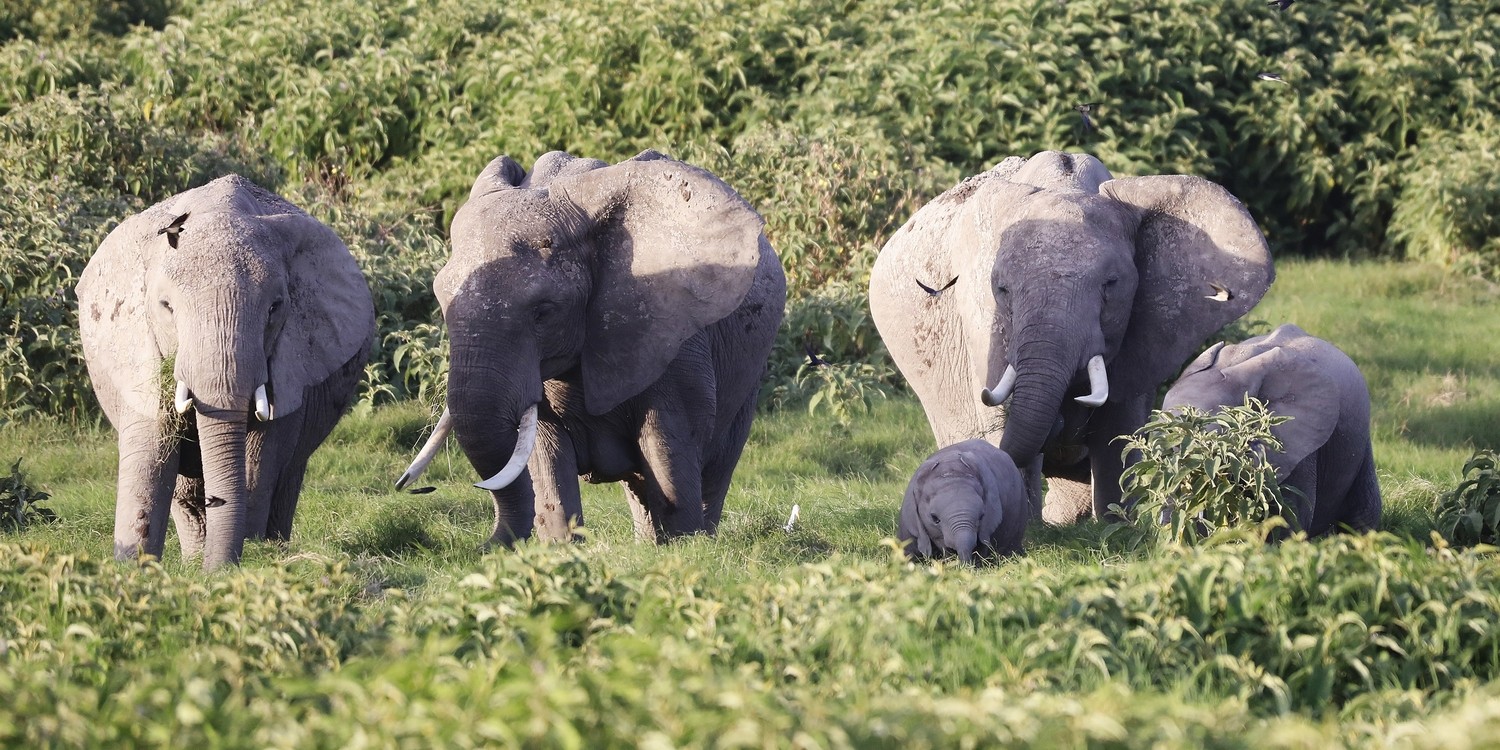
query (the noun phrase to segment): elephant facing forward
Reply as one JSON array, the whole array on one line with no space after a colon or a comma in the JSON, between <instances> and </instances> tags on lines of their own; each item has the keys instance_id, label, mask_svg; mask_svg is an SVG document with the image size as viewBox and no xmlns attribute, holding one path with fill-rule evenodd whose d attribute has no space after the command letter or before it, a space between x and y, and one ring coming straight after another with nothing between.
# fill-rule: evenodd
<instances>
[{"instance_id":1,"label":"elephant facing forward","mask_svg":"<svg viewBox=\"0 0 1500 750\"><path fill-rule=\"evenodd\" d=\"M919 397L940 447L971 438L986 439L1007 451L1026 475L1033 511L1041 511L1041 474L1050 476L1046 520L1068 522L1090 509L1099 516L1120 499L1119 479L1124 469L1115 437L1133 432L1147 420L1158 386L1174 375L1206 338L1247 311L1264 295L1274 275L1266 241L1242 204L1220 186L1197 177L1170 175L1114 179L1093 156L1044 152L1027 159L1012 156L989 171L967 179L923 207L887 242L874 265L870 286L872 317L894 360Z\"/></svg>"},{"instance_id":2,"label":"elephant facing forward","mask_svg":"<svg viewBox=\"0 0 1500 750\"><path fill-rule=\"evenodd\" d=\"M234 174L175 196L129 218L109 234L83 272L77 288L82 346L92 385L106 415L118 432L119 460L114 545L117 558L162 554L169 506L185 558L201 553L207 569L239 560L245 538L288 539L309 456L328 435L353 396L376 329L370 291L355 260L334 232L285 200Z\"/></svg>"},{"instance_id":3,"label":"elephant facing forward","mask_svg":"<svg viewBox=\"0 0 1500 750\"><path fill-rule=\"evenodd\" d=\"M530 536L537 525L544 540L570 539L570 525L583 522L578 477L595 483L623 481L639 535L655 539L717 530L730 480L750 430L758 389L783 311L786 285L780 263L762 231L761 217L727 185L708 172L649 151L615 166L554 151L539 158L530 174L508 157L498 157L483 170L452 224L453 255L434 281L451 340L447 406L430 440L397 485L404 486L421 472L451 430L495 502L496 518L491 543L507 545Z\"/></svg>"},{"instance_id":4,"label":"elephant facing forward","mask_svg":"<svg viewBox=\"0 0 1500 750\"><path fill-rule=\"evenodd\" d=\"M1311 536L1320 536L1342 525L1359 532L1379 527L1382 505L1370 434L1370 398L1365 380L1354 362L1335 346L1288 323L1267 334L1236 344L1217 343L1189 364L1165 396L1163 409L1170 410L1189 405L1208 412L1243 403L1246 394L1263 400L1272 414L1293 418L1271 429L1284 448L1267 456L1283 488L1294 488L1298 493L1283 495L1293 503L1298 525Z\"/></svg>"}]
</instances>

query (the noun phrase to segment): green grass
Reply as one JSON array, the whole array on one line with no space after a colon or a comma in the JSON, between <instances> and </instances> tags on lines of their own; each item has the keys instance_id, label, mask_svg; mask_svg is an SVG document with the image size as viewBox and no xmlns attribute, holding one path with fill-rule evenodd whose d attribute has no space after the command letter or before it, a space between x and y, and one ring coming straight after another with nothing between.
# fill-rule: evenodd
<instances>
[{"instance_id":1,"label":"green grass","mask_svg":"<svg viewBox=\"0 0 1500 750\"><path fill-rule=\"evenodd\" d=\"M1431 501L1455 483L1472 447L1494 440L1499 328L1489 287L1419 266L1283 263L1276 287L1253 316L1274 324L1290 320L1344 348L1364 368L1376 401L1376 452L1392 535L1265 547L1233 544L1120 556L1103 551L1101 524L1030 530L1026 558L979 571L900 562L888 542L907 477L932 449L924 415L910 396L883 401L849 424L791 409L758 418L716 539L694 538L659 547L636 541L619 487L585 485L586 542L482 554L493 513L456 448L438 456L423 479L439 489L420 496L390 490L433 417L427 407L409 402L346 418L314 459L290 544L250 543L242 569L208 576L179 560L171 538L161 568L110 562L115 449L109 427L39 419L0 425L0 462L22 457L30 484L47 491L60 520L0 540L0 746L433 746L488 740L507 746L944 747L971 742L1025 746L1321 747L1342 742L1436 747L1457 738L1480 747L1500 734L1500 559L1431 547ZM795 502L802 515L792 534L780 529Z\"/></svg>"}]
</instances>

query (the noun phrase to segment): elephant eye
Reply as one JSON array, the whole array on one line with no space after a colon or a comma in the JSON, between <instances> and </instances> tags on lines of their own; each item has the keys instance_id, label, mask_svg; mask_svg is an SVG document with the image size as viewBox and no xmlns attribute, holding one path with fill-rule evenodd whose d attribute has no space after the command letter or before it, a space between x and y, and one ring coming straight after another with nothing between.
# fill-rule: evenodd
<instances>
[{"instance_id":1,"label":"elephant eye","mask_svg":"<svg viewBox=\"0 0 1500 750\"><path fill-rule=\"evenodd\" d=\"M544 321L551 316L557 306L551 302L544 301L536 304L533 308L533 317L534 321L539 323Z\"/></svg>"},{"instance_id":2,"label":"elephant eye","mask_svg":"<svg viewBox=\"0 0 1500 750\"><path fill-rule=\"evenodd\" d=\"M270 314L274 315L276 313L281 309L283 303L280 299L273 301L270 307Z\"/></svg>"},{"instance_id":3,"label":"elephant eye","mask_svg":"<svg viewBox=\"0 0 1500 750\"><path fill-rule=\"evenodd\" d=\"M161 307L165 309L169 313L173 312L173 308L168 300L162 299L160 302Z\"/></svg>"},{"instance_id":4,"label":"elephant eye","mask_svg":"<svg viewBox=\"0 0 1500 750\"><path fill-rule=\"evenodd\" d=\"M1110 277L1105 281L1104 286L1107 289L1113 287L1118 283L1119 279L1118 277Z\"/></svg>"},{"instance_id":5,"label":"elephant eye","mask_svg":"<svg viewBox=\"0 0 1500 750\"><path fill-rule=\"evenodd\" d=\"M929 517L931 522L935 525L941 525L940 519L938 515L932 512Z\"/></svg>"}]
</instances>

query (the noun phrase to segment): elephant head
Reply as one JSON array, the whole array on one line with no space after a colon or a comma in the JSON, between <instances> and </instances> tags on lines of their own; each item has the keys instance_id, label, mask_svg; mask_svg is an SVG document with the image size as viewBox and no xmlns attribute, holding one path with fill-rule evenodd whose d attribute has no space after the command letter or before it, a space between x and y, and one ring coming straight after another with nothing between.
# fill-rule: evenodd
<instances>
[{"instance_id":1,"label":"elephant head","mask_svg":"<svg viewBox=\"0 0 1500 750\"><path fill-rule=\"evenodd\" d=\"M1342 390L1333 375L1351 368L1334 368L1347 359L1327 344L1289 323L1264 336L1252 338L1238 345L1216 344L1190 363L1165 396L1163 408L1171 411L1188 405L1210 413L1227 406L1240 406L1248 395L1263 400L1271 414L1292 418L1272 428L1272 434L1282 443L1283 451L1269 453L1267 460L1276 469L1279 482L1285 482L1295 468L1305 459L1329 441L1342 415Z\"/></svg>"},{"instance_id":2,"label":"elephant head","mask_svg":"<svg viewBox=\"0 0 1500 750\"><path fill-rule=\"evenodd\" d=\"M1263 295L1274 276L1265 239L1242 204L1220 186L1198 177L1170 175L1112 179L1094 157L1046 152L1025 160L1012 158L948 191L914 215L883 249L872 276L872 314L895 358L923 401L941 445L971 437L995 437L1004 426L999 445L1024 467L1058 440L1083 439L1062 433L1120 429L1105 440L1139 427L1156 389L1215 331L1246 313ZM953 279L951 291L934 294L920 288L940 286ZM1095 510L1101 504L1095 476Z\"/></svg>"},{"instance_id":3,"label":"elephant head","mask_svg":"<svg viewBox=\"0 0 1500 750\"><path fill-rule=\"evenodd\" d=\"M1023 486L1018 472L1008 456L987 443L975 440L961 443L939 450L919 467L908 484L899 518L898 536L908 543L908 552L924 558L949 549L965 564L973 564L976 554L986 556L1019 552L1027 518Z\"/></svg>"},{"instance_id":4,"label":"elephant head","mask_svg":"<svg viewBox=\"0 0 1500 750\"><path fill-rule=\"evenodd\" d=\"M246 435L251 420L267 421L293 415L302 405L305 389L322 382L367 346L375 323L368 287L349 250L330 229L282 199L234 174L178 195L126 220L107 237L79 281L81 332L89 368L110 419L124 433L129 423L154 422L158 441L173 441L170 410L183 415L192 410L198 441L178 447L184 457L195 448L200 457L207 508L204 562L208 568L238 560L247 531Z\"/></svg>"},{"instance_id":5,"label":"elephant head","mask_svg":"<svg viewBox=\"0 0 1500 750\"><path fill-rule=\"evenodd\" d=\"M434 284L450 334L450 368L446 418L466 455L483 478L480 487L496 491L512 483L526 467L545 382L565 375L579 383L588 415L603 415L657 382L689 337L734 311L751 287L764 241L760 216L730 188L707 171L649 152L615 166L553 152L539 158L530 176L508 156L495 159L483 170L452 224L453 253ZM529 529L530 508L515 508L514 517L500 519L514 530ZM403 481L419 471L425 453Z\"/></svg>"}]
</instances>

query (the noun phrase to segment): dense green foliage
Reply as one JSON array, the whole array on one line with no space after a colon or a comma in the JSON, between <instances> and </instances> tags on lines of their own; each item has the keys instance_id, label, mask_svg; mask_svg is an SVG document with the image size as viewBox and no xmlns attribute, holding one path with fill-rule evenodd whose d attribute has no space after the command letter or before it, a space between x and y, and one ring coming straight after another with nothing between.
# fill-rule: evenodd
<instances>
[{"instance_id":1,"label":"dense green foliage","mask_svg":"<svg viewBox=\"0 0 1500 750\"><path fill-rule=\"evenodd\" d=\"M332 223L360 257L377 293L381 331L365 402L432 395L444 362L428 282L443 259L445 226L480 167L505 152L527 163L550 148L616 161L649 146L710 167L761 209L792 281L793 316L817 325L812 336L788 328L773 369L784 391L869 394L895 382L865 324L846 336L818 317L835 301L835 321L857 316L866 271L884 239L917 207L959 179L1009 155L1050 149L1093 151L1118 173L1194 173L1221 181L1248 204L1281 254L1417 256L1493 270L1495 210L1486 165L1496 149L1498 0L1416 5L1387 0L1357 5L1299 3L1281 14L1258 3L1007 0L1003 2L695 2L477 3L455 0L397 3L212 0L24 0L0 10L0 266L11 270L0 293L0 413L75 411L89 404L73 324L72 282L103 234L127 214L230 170L245 173ZM793 382L807 337L840 369L828 382ZM1095 130L1086 130L1072 106L1092 101ZM1282 74L1288 85L1256 79L1266 70Z\"/></svg>"},{"instance_id":2,"label":"dense green foliage","mask_svg":"<svg viewBox=\"0 0 1500 750\"><path fill-rule=\"evenodd\" d=\"M1122 455L1128 460L1132 453L1137 460L1126 468L1122 481L1124 508L1130 508L1131 531L1143 532L1129 547L1156 541L1157 532L1173 543L1196 544L1219 533L1260 526L1275 516L1294 524L1296 511L1284 502L1275 467L1265 460L1267 453L1284 449L1271 428L1291 418L1271 415L1264 402L1247 395L1243 405L1207 413L1190 406L1175 412L1154 411L1149 421L1123 443Z\"/></svg>"},{"instance_id":3,"label":"dense green foliage","mask_svg":"<svg viewBox=\"0 0 1500 750\"><path fill-rule=\"evenodd\" d=\"M21 460L17 459L12 465L8 477L0 478L0 532L18 532L33 524L49 522L56 519L56 513L52 510L41 505L50 498L49 493L39 490L31 485L20 468Z\"/></svg>"},{"instance_id":4,"label":"dense green foliage","mask_svg":"<svg viewBox=\"0 0 1500 750\"><path fill-rule=\"evenodd\" d=\"M1494 449L1477 451L1463 467L1463 480L1452 490L1441 495L1437 500L1434 510L1439 532L1452 543L1462 545L1488 544L1493 545L1500 543L1500 456Z\"/></svg>"}]
</instances>

